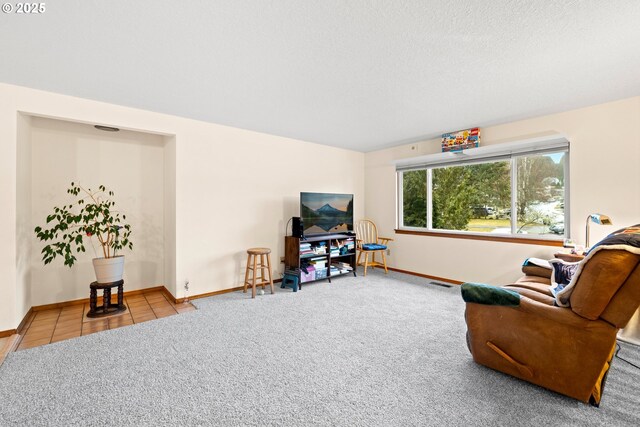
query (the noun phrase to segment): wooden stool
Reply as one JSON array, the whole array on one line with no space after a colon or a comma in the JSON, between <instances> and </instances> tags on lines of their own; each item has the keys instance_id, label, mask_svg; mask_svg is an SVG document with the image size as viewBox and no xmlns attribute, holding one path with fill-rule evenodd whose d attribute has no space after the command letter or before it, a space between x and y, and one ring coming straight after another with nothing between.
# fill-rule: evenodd
<instances>
[{"instance_id":1,"label":"wooden stool","mask_svg":"<svg viewBox=\"0 0 640 427\"><path fill-rule=\"evenodd\" d=\"M263 290L266 284L270 285L272 295L274 292L274 287L272 277L270 255L271 250L268 248L251 248L247 250L248 254L243 293L246 293L248 284L252 287L252 298L255 298L256 294L256 287L261 285ZM266 270L268 274L268 279L264 272ZM252 272L251 279L249 276L251 270Z\"/></svg>"}]
</instances>

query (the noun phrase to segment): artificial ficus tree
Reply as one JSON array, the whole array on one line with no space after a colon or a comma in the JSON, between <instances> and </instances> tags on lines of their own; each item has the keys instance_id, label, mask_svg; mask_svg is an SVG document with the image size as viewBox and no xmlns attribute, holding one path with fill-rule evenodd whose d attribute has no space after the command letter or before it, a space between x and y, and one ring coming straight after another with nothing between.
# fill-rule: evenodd
<instances>
[{"instance_id":1,"label":"artificial ficus tree","mask_svg":"<svg viewBox=\"0 0 640 427\"><path fill-rule=\"evenodd\" d=\"M101 246L103 258L111 258L116 256L118 251L125 248L132 249L134 244L130 241L131 225L124 223L126 216L115 210L115 202L111 199L114 195L113 191L108 190L104 185L100 185L96 191L84 188L73 182L66 193L76 197L75 202L61 207L54 207L53 212L46 217L46 227L37 226L34 230L38 239L45 242L50 242L42 250L44 265L48 264L59 256L64 258L64 265L72 267L77 260L75 254L85 252L85 238L96 238Z\"/></svg>"}]
</instances>

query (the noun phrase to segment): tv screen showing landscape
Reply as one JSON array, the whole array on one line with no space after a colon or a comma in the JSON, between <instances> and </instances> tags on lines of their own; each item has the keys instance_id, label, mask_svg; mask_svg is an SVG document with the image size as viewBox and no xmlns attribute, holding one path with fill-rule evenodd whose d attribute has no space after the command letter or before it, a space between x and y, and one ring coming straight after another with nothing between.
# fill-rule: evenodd
<instances>
[{"instance_id":1,"label":"tv screen showing landscape","mask_svg":"<svg viewBox=\"0 0 640 427\"><path fill-rule=\"evenodd\" d=\"M345 232L353 230L353 194L310 193L303 191L300 195L300 214L304 223L304 235L325 234Z\"/></svg>"}]
</instances>

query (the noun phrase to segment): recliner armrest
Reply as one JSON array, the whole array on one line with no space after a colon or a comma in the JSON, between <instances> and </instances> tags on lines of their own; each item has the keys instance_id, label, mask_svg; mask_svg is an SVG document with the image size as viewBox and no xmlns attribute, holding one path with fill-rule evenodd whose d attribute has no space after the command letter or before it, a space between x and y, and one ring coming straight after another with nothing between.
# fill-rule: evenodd
<instances>
[{"instance_id":1,"label":"recliner armrest","mask_svg":"<svg viewBox=\"0 0 640 427\"><path fill-rule=\"evenodd\" d=\"M468 303L474 303L486 305L491 305L515 307L520 306L520 296L517 292L490 285L478 283L463 283L461 286L461 292L463 300Z\"/></svg>"},{"instance_id":2,"label":"recliner armrest","mask_svg":"<svg viewBox=\"0 0 640 427\"><path fill-rule=\"evenodd\" d=\"M537 276L545 278L550 278L552 273L553 269L549 261L537 258L527 258L523 263L522 267L522 271L525 275L530 276Z\"/></svg>"}]
</instances>

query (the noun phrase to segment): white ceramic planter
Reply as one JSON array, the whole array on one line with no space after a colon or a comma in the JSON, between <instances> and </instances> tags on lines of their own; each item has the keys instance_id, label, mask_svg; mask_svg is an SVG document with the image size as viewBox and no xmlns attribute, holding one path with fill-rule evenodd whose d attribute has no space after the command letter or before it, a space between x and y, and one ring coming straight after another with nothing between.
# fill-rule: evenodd
<instances>
[{"instance_id":1,"label":"white ceramic planter","mask_svg":"<svg viewBox=\"0 0 640 427\"><path fill-rule=\"evenodd\" d=\"M112 258L95 258L92 260L96 277L98 283L109 283L118 281L122 279L124 270L124 256L120 255Z\"/></svg>"}]
</instances>

